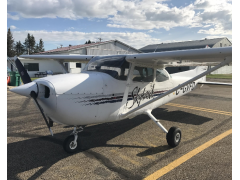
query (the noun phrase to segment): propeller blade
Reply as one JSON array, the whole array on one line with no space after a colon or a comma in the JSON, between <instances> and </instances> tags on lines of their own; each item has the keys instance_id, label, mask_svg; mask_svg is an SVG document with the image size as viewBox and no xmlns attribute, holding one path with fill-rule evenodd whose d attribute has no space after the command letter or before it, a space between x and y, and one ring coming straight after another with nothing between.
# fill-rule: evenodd
<instances>
[{"instance_id":1,"label":"propeller blade","mask_svg":"<svg viewBox=\"0 0 240 180\"><path fill-rule=\"evenodd\" d=\"M24 84L28 84L26 83L32 82L30 77L26 70L23 66L19 59L15 56L14 61L15 59L15 63L16 65L21 78Z\"/></svg>"},{"instance_id":2,"label":"propeller blade","mask_svg":"<svg viewBox=\"0 0 240 180\"><path fill-rule=\"evenodd\" d=\"M31 91L30 96L33 98L37 105L44 119L47 126L48 127L51 134L53 137L53 133L49 124L46 117L45 116L42 109L37 100L37 95L35 91Z\"/></svg>"},{"instance_id":3,"label":"propeller blade","mask_svg":"<svg viewBox=\"0 0 240 180\"><path fill-rule=\"evenodd\" d=\"M23 66L19 59L15 56L14 61L15 59L15 63L21 78L24 84L28 84L28 83L32 82L30 77L26 70ZM49 124L46 117L45 116L42 109L37 100L37 98L38 94L34 91L31 91L30 96L33 98L37 105L44 119L47 126L48 127L51 134L53 137L53 133Z\"/></svg>"}]
</instances>

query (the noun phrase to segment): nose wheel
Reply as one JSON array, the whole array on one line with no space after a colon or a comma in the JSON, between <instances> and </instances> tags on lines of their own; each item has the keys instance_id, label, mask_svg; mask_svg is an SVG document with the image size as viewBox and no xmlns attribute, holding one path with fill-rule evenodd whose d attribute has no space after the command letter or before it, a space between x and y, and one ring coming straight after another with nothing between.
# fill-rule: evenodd
<instances>
[{"instance_id":1,"label":"nose wheel","mask_svg":"<svg viewBox=\"0 0 240 180\"><path fill-rule=\"evenodd\" d=\"M79 148L80 150L80 142L78 138L78 133L83 131L83 127L80 127L78 131L77 130L76 131L77 127L74 127L74 129L70 136L67 137L64 141L63 146L64 150L68 153L75 153Z\"/></svg>"},{"instance_id":2,"label":"nose wheel","mask_svg":"<svg viewBox=\"0 0 240 180\"><path fill-rule=\"evenodd\" d=\"M75 142L74 139L75 141L75 136L73 135L68 136L64 141L63 146L63 147L65 151L69 153L73 153L77 151L78 147L80 144L79 140L78 138Z\"/></svg>"}]
</instances>

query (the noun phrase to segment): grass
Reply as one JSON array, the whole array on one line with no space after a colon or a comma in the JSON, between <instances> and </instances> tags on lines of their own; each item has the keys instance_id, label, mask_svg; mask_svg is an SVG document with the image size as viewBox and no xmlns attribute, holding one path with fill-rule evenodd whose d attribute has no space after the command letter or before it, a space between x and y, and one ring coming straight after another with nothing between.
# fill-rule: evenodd
<instances>
[{"instance_id":1,"label":"grass","mask_svg":"<svg viewBox=\"0 0 240 180\"><path fill-rule=\"evenodd\" d=\"M38 78L31 78L32 82L33 81L37 79L40 79Z\"/></svg>"},{"instance_id":2,"label":"grass","mask_svg":"<svg viewBox=\"0 0 240 180\"><path fill-rule=\"evenodd\" d=\"M222 79L232 79L232 74L210 74L205 77L209 78Z\"/></svg>"}]
</instances>

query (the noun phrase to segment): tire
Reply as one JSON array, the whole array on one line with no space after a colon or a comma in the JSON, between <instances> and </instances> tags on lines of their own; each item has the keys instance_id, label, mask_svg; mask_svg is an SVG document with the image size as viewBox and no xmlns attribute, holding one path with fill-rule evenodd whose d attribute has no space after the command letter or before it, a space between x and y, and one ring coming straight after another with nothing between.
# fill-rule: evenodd
<instances>
[{"instance_id":1,"label":"tire","mask_svg":"<svg viewBox=\"0 0 240 180\"><path fill-rule=\"evenodd\" d=\"M181 132L180 128L175 127L171 127L168 132L166 136L167 142L170 147L174 147L178 146L181 140Z\"/></svg>"},{"instance_id":2,"label":"tire","mask_svg":"<svg viewBox=\"0 0 240 180\"><path fill-rule=\"evenodd\" d=\"M77 144L74 146L73 147L74 135L71 135L67 137L64 141L63 146L64 150L68 153L73 153L77 151L80 145L79 138L77 140Z\"/></svg>"}]
</instances>

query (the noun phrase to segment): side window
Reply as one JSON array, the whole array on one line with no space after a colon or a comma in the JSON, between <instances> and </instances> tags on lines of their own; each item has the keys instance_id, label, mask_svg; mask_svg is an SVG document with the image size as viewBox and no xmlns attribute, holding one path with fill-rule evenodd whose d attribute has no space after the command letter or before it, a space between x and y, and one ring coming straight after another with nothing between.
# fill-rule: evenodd
<instances>
[{"instance_id":1,"label":"side window","mask_svg":"<svg viewBox=\"0 0 240 180\"><path fill-rule=\"evenodd\" d=\"M156 82L161 82L165 81L169 79L168 75L165 71L161 69L157 69L156 74Z\"/></svg>"},{"instance_id":2,"label":"side window","mask_svg":"<svg viewBox=\"0 0 240 180\"><path fill-rule=\"evenodd\" d=\"M39 63L24 63L24 68L28 71L39 71Z\"/></svg>"},{"instance_id":3,"label":"side window","mask_svg":"<svg viewBox=\"0 0 240 180\"><path fill-rule=\"evenodd\" d=\"M131 79L135 82L153 82L153 80L154 70L151 68L141 67L135 66L133 75L133 79Z\"/></svg>"}]
</instances>

